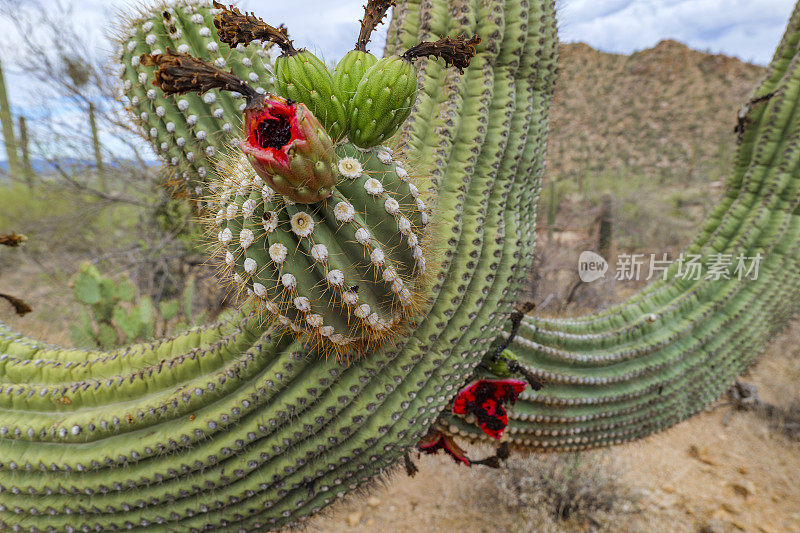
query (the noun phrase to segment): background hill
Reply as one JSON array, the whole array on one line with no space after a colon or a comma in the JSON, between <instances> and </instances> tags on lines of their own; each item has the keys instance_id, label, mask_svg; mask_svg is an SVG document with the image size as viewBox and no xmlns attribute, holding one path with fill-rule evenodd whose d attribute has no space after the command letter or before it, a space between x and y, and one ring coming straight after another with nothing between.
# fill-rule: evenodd
<instances>
[{"instance_id":1,"label":"background hill","mask_svg":"<svg viewBox=\"0 0 800 533\"><path fill-rule=\"evenodd\" d=\"M767 69L722 55L713 55L690 49L677 41L667 40L650 49L628 56L600 52L582 43L561 45L559 79L552 116L549 152L548 178L572 180L579 183L603 174L636 175L667 183L719 177L720 163L732 153L736 113Z\"/></svg>"},{"instance_id":2,"label":"background hill","mask_svg":"<svg viewBox=\"0 0 800 533\"><path fill-rule=\"evenodd\" d=\"M561 45L559 79L551 115L548 163L540 206L538 255L541 259L535 271L537 301L554 294L551 311L563 311L573 308L595 308L611 303L641 287L642 283L626 282L615 287L600 282L587 286L577 280L577 261L581 250L598 250L599 228L604 195L610 212L606 214L612 230L612 248L605 252L614 276L614 259L619 253L668 254L673 260L690 240L724 191L724 180L736 147L735 129L737 113L767 69L734 58L697 51L669 39L650 49L627 56L601 52L581 43Z\"/></svg>"}]
</instances>

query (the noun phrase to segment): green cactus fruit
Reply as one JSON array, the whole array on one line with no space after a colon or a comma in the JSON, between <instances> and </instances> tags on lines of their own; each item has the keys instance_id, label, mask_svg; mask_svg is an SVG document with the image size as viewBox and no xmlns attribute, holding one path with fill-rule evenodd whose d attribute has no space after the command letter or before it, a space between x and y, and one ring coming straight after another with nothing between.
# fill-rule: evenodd
<instances>
[{"instance_id":1,"label":"green cactus fruit","mask_svg":"<svg viewBox=\"0 0 800 533\"><path fill-rule=\"evenodd\" d=\"M239 46L231 47L221 41L214 29L213 19L217 11L207 3L186 2L179 6L166 6L162 9L142 11L131 16L126 29L118 37L123 99L144 138L150 141L165 164L163 179L175 196L200 200L209 194L207 183L215 178L213 160L219 147L232 142L240 131L238 120L245 106L242 95L214 89L202 95L188 94L177 96L166 95L153 86L154 69L141 63L141 54L161 54L169 48L181 53L191 50L193 54L221 69L230 69L240 78L249 82L262 94L274 91L270 78L268 48Z\"/></svg>"},{"instance_id":2,"label":"green cactus fruit","mask_svg":"<svg viewBox=\"0 0 800 533\"><path fill-rule=\"evenodd\" d=\"M494 375L503 378L511 377L514 373L510 367L511 364L518 361L518 357L514 353L507 349L502 351L500 355L496 358L487 362L487 370Z\"/></svg>"},{"instance_id":3,"label":"green cactus fruit","mask_svg":"<svg viewBox=\"0 0 800 533\"><path fill-rule=\"evenodd\" d=\"M334 85L345 107L346 111L348 117L352 116L352 101L356 93L357 88L366 73L378 60L375 56L368 52L359 50L352 50L345 55L339 62L334 69L333 78Z\"/></svg>"},{"instance_id":4,"label":"green cactus fruit","mask_svg":"<svg viewBox=\"0 0 800 533\"><path fill-rule=\"evenodd\" d=\"M305 105L270 95L245 111L245 137L241 144L242 151L246 154L255 171L268 183L271 188L295 202L305 204L316 203L330 196L337 177L333 144L325 129Z\"/></svg>"},{"instance_id":5,"label":"green cactus fruit","mask_svg":"<svg viewBox=\"0 0 800 533\"><path fill-rule=\"evenodd\" d=\"M320 347L323 353L346 358L379 345L397 336L408 317L416 313L421 305L420 285L426 266L427 253L424 248L424 228L428 221L425 204L399 158L386 147L363 152L346 142L337 148L338 170L342 177L328 198L312 206L301 205L279 195L254 172L243 156L220 165L219 173L228 176L218 189L218 213L211 223L218 240L217 253L237 294L246 294L250 302L284 331L301 335Z\"/></svg>"},{"instance_id":6,"label":"green cactus fruit","mask_svg":"<svg viewBox=\"0 0 800 533\"><path fill-rule=\"evenodd\" d=\"M333 78L327 66L313 54L305 49L294 53L278 57L276 61L274 81L277 93L286 98L305 104L323 125L335 143L343 137L347 127L347 115L343 104L334 88Z\"/></svg>"},{"instance_id":7,"label":"green cactus fruit","mask_svg":"<svg viewBox=\"0 0 800 533\"><path fill-rule=\"evenodd\" d=\"M361 148L368 148L379 144L390 138L409 117L417 92L417 84L416 69L410 60L396 56L379 59L364 75L358 85L351 103L351 110L349 119L349 138L353 144Z\"/></svg>"}]
</instances>

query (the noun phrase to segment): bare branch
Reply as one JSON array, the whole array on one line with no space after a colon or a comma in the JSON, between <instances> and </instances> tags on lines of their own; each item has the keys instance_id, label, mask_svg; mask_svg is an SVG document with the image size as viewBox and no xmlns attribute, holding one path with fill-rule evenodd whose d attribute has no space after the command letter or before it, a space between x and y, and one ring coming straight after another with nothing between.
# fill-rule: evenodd
<instances>
[{"instance_id":1,"label":"bare branch","mask_svg":"<svg viewBox=\"0 0 800 533\"><path fill-rule=\"evenodd\" d=\"M0 245L4 246L13 247L20 247L27 241L27 237L23 235L11 232L13 233L7 234L0 234Z\"/></svg>"},{"instance_id":2,"label":"bare branch","mask_svg":"<svg viewBox=\"0 0 800 533\"><path fill-rule=\"evenodd\" d=\"M476 46L481 43L481 38L475 35L468 41L465 35L454 38L446 37L435 42L422 42L405 52L402 57L410 61L423 56L430 56L443 59L447 66L454 65L463 75L463 70L469 66L471 60L477 53Z\"/></svg>"},{"instance_id":3,"label":"bare branch","mask_svg":"<svg viewBox=\"0 0 800 533\"><path fill-rule=\"evenodd\" d=\"M214 6L222 11L215 16L214 24L217 29L220 39L231 47L235 47L241 44L245 46L256 40L267 41L278 45L282 50L284 55L293 55L297 52L288 36L286 28L282 25L276 28L267 24L253 14L242 14L235 6L226 6L215 1Z\"/></svg>"},{"instance_id":4,"label":"bare branch","mask_svg":"<svg viewBox=\"0 0 800 533\"><path fill-rule=\"evenodd\" d=\"M7 300L11 304L14 309L15 313L19 316L23 316L31 312L32 308L27 303L20 299L10 295L0 293L0 298Z\"/></svg>"},{"instance_id":5,"label":"bare branch","mask_svg":"<svg viewBox=\"0 0 800 533\"><path fill-rule=\"evenodd\" d=\"M364 18L361 21L361 28L355 49L366 52L366 47L371 37L372 33L382 21L386 14L389 8L396 6L396 0L369 0L366 6L364 6L365 12Z\"/></svg>"}]
</instances>

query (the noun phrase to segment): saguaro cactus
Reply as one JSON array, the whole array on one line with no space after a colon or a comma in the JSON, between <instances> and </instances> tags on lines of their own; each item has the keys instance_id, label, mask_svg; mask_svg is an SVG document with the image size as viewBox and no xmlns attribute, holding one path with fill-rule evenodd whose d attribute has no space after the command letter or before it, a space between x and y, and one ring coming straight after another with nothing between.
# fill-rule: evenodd
<instances>
[{"instance_id":1,"label":"saguaro cactus","mask_svg":"<svg viewBox=\"0 0 800 533\"><path fill-rule=\"evenodd\" d=\"M235 318L161 341L109 352L64 350L0 329L0 522L21 529L34 529L261 530L294 524L375 479L418 443L425 450L463 454L454 438L486 439L503 433L492 423L473 424L457 413L477 412L474 402L504 402L495 419L510 419L505 435L514 446L558 451L610 444L642 436L680 421L717 397L797 305L799 208L796 136L800 118L796 113L800 9L796 11L765 83L756 94L782 86L786 89L751 113L724 201L689 250L710 262L714 253L763 252L764 265L757 281L719 280L686 281L675 275L653 285L627 303L596 316L573 320L525 319L509 351L491 347L502 333L533 258L535 206L543 168L548 109L555 79L557 40L553 1L456 0L452 2L411 0L396 5L386 54L398 55L423 40L463 32L483 36L483 44L463 75L433 60L417 60L419 93L398 140L421 169L420 187L436 203L427 236L433 251L422 307L408 333L346 364L310 353L304 338L283 335L246 307ZM214 14L207 5L182 3L130 20L131 32L123 39L127 95L154 109L140 120L152 131L156 146L192 183L212 187L187 154L200 146L222 150L221 137L188 137L208 117L230 124L239 114L235 100L150 96L133 69L140 54L179 41L195 54L224 50L211 31ZM521 374L544 389L515 398L525 384L518 380L493 381L484 369ZM246 51L227 52L223 59L244 80ZM500 353L508 364L491 360Z\"/></svg>"},{"instance_id":2,"label":"saguaro cactus","mask_svg":"<svg viewBox=\"0 0 800 533\"><path fill-rule=\"evenodd\" d=\"M33 185L34 171L31 163L29 141L26 120L24 116L20 116L18 120L20 143L20 150L22 158L22 168L24 177L29 188L32 189Z\"/></svg>"},{"instance_id":3,"label":"saguaro cactus","mask_svg":"<svg viewBox=\"0 0 800 533\"><path fill-rule=\"evenodd\" d=\"M4 142L5 146L9 173L14 176L18 176L21 170L17 149L16 135L14 129L14 122L8 98L2 64L0 62L0 126L2 126Z\"/></svg>"}]
</instances>

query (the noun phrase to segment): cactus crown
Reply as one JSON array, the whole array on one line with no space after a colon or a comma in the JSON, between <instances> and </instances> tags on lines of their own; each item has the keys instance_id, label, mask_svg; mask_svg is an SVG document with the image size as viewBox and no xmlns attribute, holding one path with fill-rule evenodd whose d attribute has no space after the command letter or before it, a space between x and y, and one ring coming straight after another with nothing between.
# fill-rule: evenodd
<instances>
[{"instance_id":1,"label":"cactus crown","mask_svg":"<svg viewBox=\"0 0 800 533\"><path fill-rule=\"evenodd\" d=\"M396 336L407 318L420 308L417 285L425 271L427 254L422 230L427 222L426 206L399 157L386 147L376 151L359 151L343 143L336 150L326 129L303 103L257 92L232 71L226 72L206 61L168 49L166 53L141 55L140 65L155 68L152 83L167 94L204 93L212 89L236 92L244 97L244 136L239 153L221 154L216 168L223 179L216 184L212 206L217 212L209 221L216 234L217 254L226 276L236 291L287 333L300 335L322 348L322 354L334 353L339 358L363 352ZM221 38L239 39L240 34L228 28L245 16L223 9L215 17ZM301 57L299 53L286 61Z\"/></svg>"}]
</instances>

